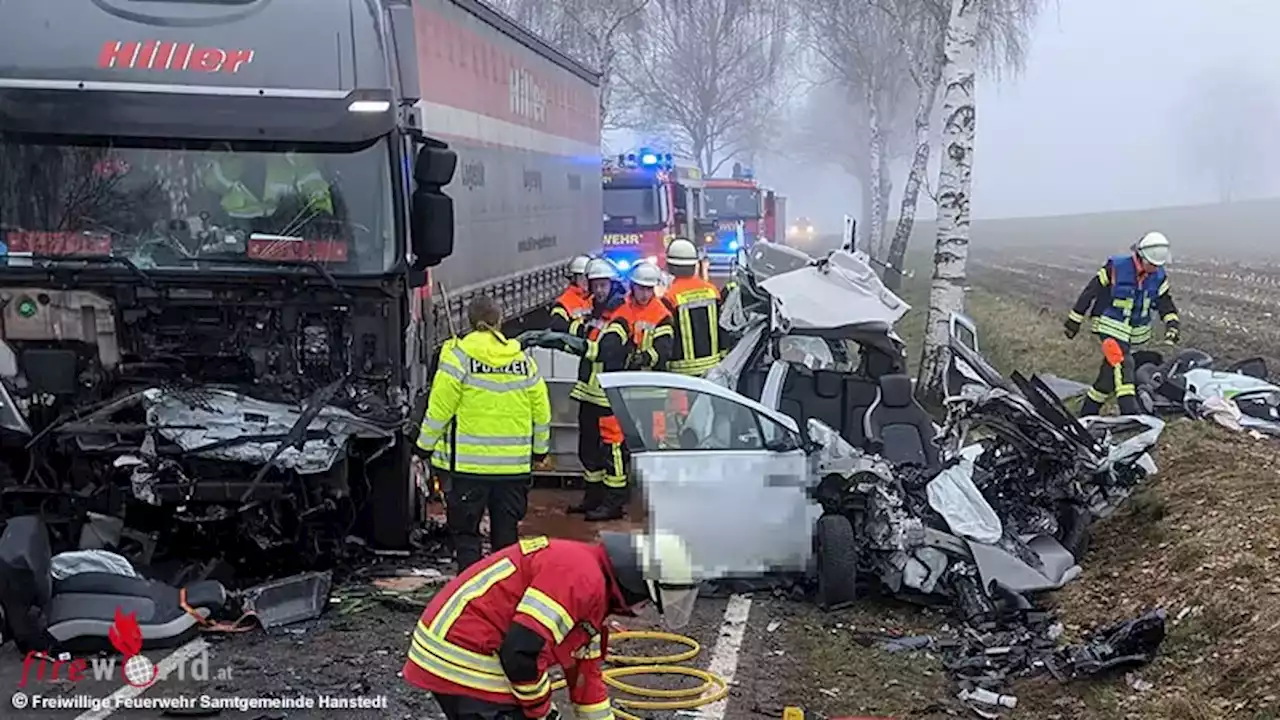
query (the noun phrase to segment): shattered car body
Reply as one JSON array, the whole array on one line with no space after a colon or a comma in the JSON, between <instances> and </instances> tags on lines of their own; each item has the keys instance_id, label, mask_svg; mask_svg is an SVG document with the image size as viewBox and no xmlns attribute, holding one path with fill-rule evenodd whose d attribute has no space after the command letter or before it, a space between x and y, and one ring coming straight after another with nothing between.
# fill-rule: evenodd
<instances>
[{"instance_id":1,"label":"shattered car body","mask_svg":"<svg viewBox=\"0 0 1280 720\"><path fill-rule=\"evenodd\" d=\"M1213 358L1202 351L1186 348L1167 360L1158 352L1144 350L1135 353L1135 376L1139 399L1146 411L1153 414L1186 416L1194 418L1221 418L1227 425L1240 429L1249 429L1280 437L1280 387L1270 382L1266 362L1261 358L1252 358L1235 363L1223 369L1213 369Z\"/></svg>"},{"instance_id":2,"label":"shattered car body","mask_svg":"<svg viewBox=\"0 0 1280 720\"><path fill-rule=\"evenodd\" d=\"M764 263L780 272L763 278L750 277L751 264L728 303L725 324L742 334L739 343L706 379L647 373L608 373L601 380L631 446L636 477L652 524L685 535L708 577L744 576L777 569L816 570L820 601L831 607L854 599L857 574L868 572L894 593L946 596L970 616L991 612L999 600L1059 587L1077 576L1089 522L1112 512L1155 467L1147 453L1164 425L1151 417L1075 420L1036 378L1005 380L977 354L977 330L965 317L953 317L948 419L941 428L913 401L901 343L891 328L907 306L858 273L843 270L863 262L850 253L836 253L826 261ZM646 426L657 396L679 397L688 414L663 422L662 433ZM828 310L843 306L865 307L869 320Z\"/></svg>"}]
</instances>

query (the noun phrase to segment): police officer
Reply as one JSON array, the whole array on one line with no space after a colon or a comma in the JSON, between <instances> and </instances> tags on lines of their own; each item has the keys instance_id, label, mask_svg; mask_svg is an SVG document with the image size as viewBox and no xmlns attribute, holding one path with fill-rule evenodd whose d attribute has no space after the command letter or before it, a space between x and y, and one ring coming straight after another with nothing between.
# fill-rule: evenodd
<instances>
[{"instance_id":1,"label":"police officer","mask_svg":"<svg viewBox=\"0 0 1280 720\"><path fill-rule=\"evenodd\" d=\"M579 459L582 464L585 487L582 503L569 508L570 513L587 513L605 502L604 480L609 469L617 474L625 474L623 459L620 453L616 456L605 446L601 436L601 421L612 417L607 398L598 381L598 373L624 370L627 362L629 339L625 326L617 321L626 299L626 290L614 266L607 260L598 258L590 261L586 273L592 297L592 310L574 334L588 341L579 364L578 379L569 396L579 402Z\"/></svg>"},{"instance_id":2,"label":"police officer","mask_svg":"<svg viewBox=\"0 0 1280 720\"><path fill-rule=\"evenodd\" d=\"M585 271L591 259L588 255L579 255L572 259L568 269L569 285L556 300L551 311L551 321L549 329L556 332L573 333L577 329L577 325L590 313L592 302Z\"/></svg>"},{"instance_id":3,"label":"police officer","mask_svg":"<svg viewBox=\"0 0 1280 720\"><path fill-rule=\"evenodd\" d=\"M677 237L667 248L666 259L668 270L675 278L662 299L673 316L675 335L673 354L668 368L673 372L700 377L721 361L724 351L724 337L719 326L720 293L712 283L697 276L698 254L692 242Z\"/></svg>"},{"instance_id":4,"label":"police officer","mask_svg":"<svg viewBox=\"0 0 1280 720\"><path fill-rule=\"evenodd\" d=\"M534 361L521 348L517 341L505 338L500 331L502 316L495 299L479 296L468 307L468 318L474 330L460 340L448 340L442 349L427 408L416 445L420 455L428 455L443 477L448 527L453 535L458 569L464 570L482 558L481 520L487 509L490 517L491 543L495 551L517 542L519 523L527 511L527 492L534 459L542 460L549 452L551 413L547 388Z\"/></svg>"},{"instance_id":5,"label":"police officer","mask_svg":"<svg viewBox=\"0 0 1280 720\"><path fill-rule=\"evenodd\" d=\"M682 540L671 534L602 533L599 544L544 537L525 538L516 545L497 552L454 578L429 602L415 628L402 674L407 683L430 692L448 720L517 720L560 717L551 700L552 684L549 669L561 666L575 716L581 720L613 720L614 716L601 668L608 650L608 615L634 616L639 608L651 602L668 628L678 629L687 624L697 596L692 560Z\"/></svg>"},{"instance_id":6,"label":"police officer","mask_svg":"<svg viewBox=\"0 0 1280 720\"><path fill-rule=\"evenodd\" d=\"M1120 413L1126 415L1142 413L1136 397L1132 347L1151 340L1153 311L1163 320L1166 342L1173 343L1179 339L1179 319L1164 267L1171 257L1169 240L1161 232L1149 232L1132 246L1130 254L1111 256L1081 292L1064 325L1066 337L1074 339L1087 315L1091 319L1091 330L1102 339L1103 364L1081 407L1081 416L1097 415L1110 395L1116 396Z\"/></svg>"}]
</instances>

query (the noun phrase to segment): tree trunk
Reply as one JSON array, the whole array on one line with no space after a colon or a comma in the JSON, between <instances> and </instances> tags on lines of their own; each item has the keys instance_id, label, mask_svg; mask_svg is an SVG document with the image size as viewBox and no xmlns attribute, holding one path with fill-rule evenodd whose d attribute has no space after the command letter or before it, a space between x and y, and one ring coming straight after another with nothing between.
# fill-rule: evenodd
<instances>
[{"instance_id":1,"label":"tree trunk","mask_svg":"<svg viewBox=\"0 0 1280 720\"><path fill-rule=\"evenodd\" d=\"M871 184L869 180L863 178L860 182L861 207L857 219L856 233L857 237L856 247L871 256L873 249L869 227L873 209L873 193ZM870 176L869 169L865 175Z\"/></svg>"},{"instance_id":2,"label":"tree trunk","mask_svg":"<svg viewBox=\"0 0 1280 720\"><path fill-rule=\"evenodd\" d=\"M867 192L871 195L870 215L867 219L868 227L866 246L869 255L875 258L883 238L883 210L884 200L881 193L884 172L886 164L883 134L880 125L879 100L873 83L867 93L868 119L869 125L870 145L869 149L870 163Z\"/></svg>"},{"instance_id":3,"label":"tree trunk","mask_svg":"<svg viewBox=\"0 0 1280 720\"><path fill-rule=\"evenodd\" d=\"M889 166L888 153L884 152L881 156L881 168L880 175L881 181L878 192L880 197L879 213L880 211L879 221L880 233L873 257L878 260L883 262L887 255L887 245L886 240L888 216L893 187L892 177Z\"/></svg>"},{"instance_id":4,"label":"tree trunk","mask_svg":"<svg viewBox=\"0 0 1280 720\"><path fill-rule=\"evenodd\" d=\"M888 253L884 279L887 288L895 292L901 289L906 254L913 229L918 203L918 197L927 171L931 148L931 119L938 91L936 75L928 80L931 86L919 88L914 120L916 146L902 196L898 220Z\"/></svg>"},{"instance_id":5,"label":"tree trunk","mask_svg":"<svg viewBox=\"0 0 1280 720\"><path fill-rule=\"evenodd\" d=\"M937 232L924 353L920 372L922 397L929 403L940 402L944 394L944 380L948 364L949 315L964 312L964 301L970 225L970 198L975 131L975 114L976 33L981 0L952 0L951 11L946 33L943 79L943 126L941 166L939 180Z\"/></svg>"}]
</instances>

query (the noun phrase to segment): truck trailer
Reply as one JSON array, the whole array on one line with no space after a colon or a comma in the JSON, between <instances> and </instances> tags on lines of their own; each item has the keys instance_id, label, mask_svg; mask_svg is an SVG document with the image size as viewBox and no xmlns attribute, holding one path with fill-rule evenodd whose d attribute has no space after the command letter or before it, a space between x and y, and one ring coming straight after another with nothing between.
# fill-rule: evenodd
<instances>
[{"instance_id":1,"label":"truck trailer","mask_svg":"<svg viewBox=\"0 0 1280 720\"><path fill-rule=\"evenodd\" d=\"M352 533L381 547L405 548L421 518L421 495L411 475L411 452L436 352L447 333L464 331L462 304L480 292L498 297L511 317L534 310L556 296L569 257L598 247L601 201L597 77L477 0L81 0L57 3L0 0L0 367L0 518L39 511L51 525L57 550L72 548L89 532L113 548L135 541L153 561L167 551L237 559L275 557L312 562L341 551Z\"/></svg>"}]
</instances>

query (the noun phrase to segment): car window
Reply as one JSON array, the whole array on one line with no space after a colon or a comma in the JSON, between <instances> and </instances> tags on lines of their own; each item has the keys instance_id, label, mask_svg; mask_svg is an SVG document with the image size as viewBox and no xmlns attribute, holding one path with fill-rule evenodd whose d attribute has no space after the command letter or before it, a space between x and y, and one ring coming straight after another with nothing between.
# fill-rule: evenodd
<instances>
[{"instance_id":1,"label":"car window","mask_svg":"<svg viewBox=\"0 0 1280 720\"><path fill-rule=\"evenodd\" d=\"M813 370L832 370L840 372L856 372L861 359L861 351L858 344L851 340L829 340L813 336L785 336L778 341L779 359L789 363L798 364Z\"/></svg>"},{"instance_id":2,"label":"car window","mask_svg":"<svg viewBox=\"0 0 1280 720\"><path fill-rule=\"evenodd\" d=\"M637 425L628 440L638 440L645 450L764 450L765 439L755 410L739 403L713 395L667 388L630 387L620 389L620 395L629 417Z\"/></svg>"},{"instance_id":3,"label":"car window","mask_svg":"<svg viewBox=\"0 0 1280 720\"><path fill-rule=\"evenodd\" d=\"M757 419L760 425L765 447L770 450L782 452L799 449L802 445L799 435L790 429L765 416L757 414Z\"/></svg>"}]
</instances>

